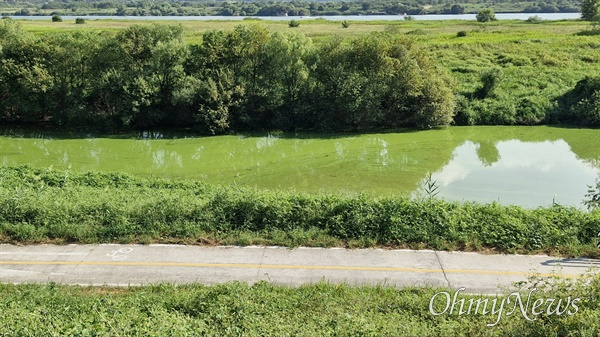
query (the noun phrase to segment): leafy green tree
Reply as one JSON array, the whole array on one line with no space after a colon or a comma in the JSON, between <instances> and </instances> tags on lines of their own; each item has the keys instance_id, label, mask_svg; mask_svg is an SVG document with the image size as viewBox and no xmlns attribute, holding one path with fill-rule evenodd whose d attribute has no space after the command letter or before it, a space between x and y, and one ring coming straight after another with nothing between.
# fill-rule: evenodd
<instances>
[{"instance_id":1,"label":"leafy green tree","mask_svg":"<svg viewBox=\"0 0 600 337\"><path fill-rule=\"evenodd\" d=\"M221 134L230 130L232 117L231 116L232 109L238 108L241 102L240 97L243 97L243 90L240 86L235 86L233 76L230 71L222 70L217 70L219 80L217 81L210 78L201 85L199 92L201 98L196 119L202 130L211 134Z\"/></svg>"},{"instance_id":2,"label":"leafy green tree","mask_svg":"<svg viewBox=\"0 0 600 337\"><path fill-rule=\"evenodd\" d=\"M203 106L194 114L201 113L195 119L200 122L204 121L227 120L227 123L221 122L216 123L217 127L212 127L211 123L200 123L202 128L207 129L212 133L226 132L225 128L244 128L262 125L264 112L269 111L268 98L269 86L264 84L264 77L269 75L273 71L264 68L264 46L269 37L267 32L263 27L255 26L250 27L238 26L231 32L215 31L210 31L204 34L201 45L193 46L188 68L192 77L207 85L200 87L194 99L193 106ZM207 119L201 115L211 112Z\"/></svg>"},{"instance_id":3,"label":"leafy green tree","mask_svg":"<svg viewBox=\"0 0 600 337\"><path fill-rule=\"evenodd\" d=\"M476 16L476 20L479 22L486 22L495 21L497 20L494 11L491 9L484 9L480 11L479 11Z\"/></svg>"},{"instance_id":4,"label":"leafy green tree","mask_svg":"<svg viewBox=\"0 0 600 337\"><path fill-rule=\"evenodd\" d=\"M61 16L57 14L53 14L51 18L52 22L62 22L63 20Z\"/></svg>"},{"instance_id":5,"label":"leafy green tree","mask_svg":"<svg viewBox=\"0 0 600 337\"><path fill-rule=\"evenodd\" d=\"M275 33L265 47L266 67L271 70L267 85L270 89L269 96L273 103L271 107L274 111L274 126L283 129L292 129L298 126L304 118L299 118L303 107L301 101L305 98L309 85L310 71L314 58L314 49L310 40L303 34L285 34Z\"/></svg>"},{"instance_id":6,"label":"leafy green tree","mask_svg":"<svg viewBox=\"0 0 600 337\"><path fill-rule=\"evenodd\" d=\"M354 39L350 44L344 44L339 39L330 41L319 50L319 60L315 73L316 78L315 95L319 110L315 112L315 126L322 129L365 129L379 127L417 126L426 128L450 124L452 119L455 104L448 75L436 68L426 55L409 41L393 36L379 34Z\"/></svg>"},{"instance_id":7,"label":"leafy green tree","mask_svg":"<svg viewBox=\"0 0 600 337\"><path fill-rule=\"evenodd\" d=\"M60 125L67 125L84 124L89 113L89 108L86 100L89 94L92 79L95 75L92 70L91 55L98 51L97 47L99 38L97 34L86 32L77 32L73 34L51 34L43 36L40 43L46 46L45 51L44 64L51 79L51 84L45 96L45 107L52 116L52 123Z\"/></svg>"},{"instance_id":8,"label":"leafy green tree","mask_svg":"<svg viewBox=\"0 0 600 337\"><path fill-rule=\"evenodd\" d=\"M581 17L583 20L590 21L597 21L599 20L600 10L600 0L582 0L581 5Z\"/></svg>"},{"instance_id":9,"label":"leafy green tree","mask_svg":"<svg viewBox=\"0 0 600 337\"><path fill-rule=\"evenodd\" d=\"M451 14L464 14L465 10L464 6L460 4L455 4L451 6L450 11Z\"/></svg>"},{"instance_id":10,"label":"leafy green tree","mask_svg":"<svg viewBox=\"0 0 600 337\"><path fill-rule=\"evenodd\" d=\"M2 46L0 56L0 118L9 122L39 122L45 118L44 96L51 85L51 79L43 62L45 54L45 45L40 43L38 38L31 34L24 31L19 22L12 20L1 20L0 25L0 46Z\"/></svg>"},{"instance_id":11,"label":"leafy green tree","mask_svg":"<svg viewBox=\"0 0 600 337\"><path fill-rule=\"evenodd\" d=\"M173 113L176 93L183 86L182 82L185 77L183 66L188 54L188 47L184 44L181 26L144 26L134 25L120 32L113 38L109 38L99 43L99 51L91 56L95 75L90 90L90 103L94 112L93 118L104 124L106 128L141 128L158 125L167 125L178 119Z\"/></svg>"}]
</instances>

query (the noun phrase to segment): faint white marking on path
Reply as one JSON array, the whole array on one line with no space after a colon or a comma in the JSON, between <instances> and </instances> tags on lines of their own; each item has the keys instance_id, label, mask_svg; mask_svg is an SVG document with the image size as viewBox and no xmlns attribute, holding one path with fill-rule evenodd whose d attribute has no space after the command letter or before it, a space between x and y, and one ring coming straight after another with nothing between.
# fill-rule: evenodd
<instances>
[{"instance_id":1,"label":"faint white marking on path","mask_svg":"<svg viewBox=\"0 0 600 337\"><path fill-rule=\"evenodd\" d=\"M112 259L115 261L119 261L126 260L128 256L119 254L126 254L131 252L132 250L133 252L133 248L126 247L128 248L122 248L118 250L114 250L110 253L107 253L107 256L112 256Z\"/></svg>"}]
</instances>

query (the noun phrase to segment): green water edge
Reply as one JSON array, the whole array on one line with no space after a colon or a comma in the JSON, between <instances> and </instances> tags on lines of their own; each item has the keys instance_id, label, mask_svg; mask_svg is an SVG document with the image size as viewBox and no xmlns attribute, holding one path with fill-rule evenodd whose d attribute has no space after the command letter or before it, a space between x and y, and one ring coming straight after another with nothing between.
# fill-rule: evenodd
<instances>
[{"instance_id":1,"label":"green water edge","mask_svg":"<svg viewBox=\"0 0 600 337\"><path fill-rule=\"evenodd\" d=\"M269 132L207 137L201 137L189 132L146 132L110 136L39 131L6 128L0 131L0 164L5 166L23 164L81 171L125 172L146 177L194 179L222 185L242 185L266 189L291 190L312 193L331 193L353 195L361 192L378 196L424 194L423 186L430 173L438 188L439 197L450 200L487 202L496 201L528 207L547 206L553 202L580 207L587 189L600 174L600 130L538 126L477 126L473 127L452 127L436 130L403 130L386 133L354 134L330 134Z\"/></svg>"}]
</instances>

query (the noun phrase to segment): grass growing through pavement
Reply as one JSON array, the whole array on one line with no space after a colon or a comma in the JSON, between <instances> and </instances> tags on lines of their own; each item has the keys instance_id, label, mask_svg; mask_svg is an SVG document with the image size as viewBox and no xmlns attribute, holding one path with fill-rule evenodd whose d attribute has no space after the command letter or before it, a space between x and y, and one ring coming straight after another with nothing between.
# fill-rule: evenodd
<instances>
[{"instance_id":1,"label":"grass growing through pavement","mask_svg":"<svg viewBox=\"0 0 600 337\"><path fill-rule=\"evenodd\" d=\"M0 284L0 310L3 318L0 327L0 335L15 336L285 336L521 336L597 336L600 332L600 305L600 276L590 280L568 281L552 281L542 290L538 279L536 291L524 310L532 321L525 319L519 307L508 316L514 303L505 307L497 324L492 327L486 325L498 321L498 314L474 314L461 316L456 313L433 316L429 310L430 299L436 293L443 290L453 295L455 290L448 290L428 288L398 290L383 286L350 287L346 285L316 284L293 288L278 286L263 282L252 285L233 283L212 286L192 285L177 286L164 284L150 286L122 288L24 284L20 285ZM579 299L576 312L570 305L571 314L547 314L547 309L538 315L532 314L532 302L537 299L562 301L561 312L565 309L567 300ZM438 295L433 307L435 312L443 311L445 302ZM521 295L525 301L532 285L522 288ZM461 294L460 298L482 299Z\"/></svg>"},{"instance_id":2,"label":"grass growing through pavement","mask_svg":"<svg viewBox=\"0 0 600 337\"><path fill-rule=\"evenodd\" d=\"M600 225L600 211L588 212L561 206L531 210L496 204L454 203L433 199L412 199L397 197L370 198L362 195L351 197L331 195L312 195L288 192L272 192L236 187L219 187L193 181L171 181L139 178L124 174L78 173L21 167L1 167L0 172L0 242L27 243L52 242L60 243L73 242L91 243L110 242L216 243L245 245L258 244L292 246L338 246L361 247L383 246L481 251L561 253L576 256L597 254L594 238Z\"/></svg>"}]
</instances>

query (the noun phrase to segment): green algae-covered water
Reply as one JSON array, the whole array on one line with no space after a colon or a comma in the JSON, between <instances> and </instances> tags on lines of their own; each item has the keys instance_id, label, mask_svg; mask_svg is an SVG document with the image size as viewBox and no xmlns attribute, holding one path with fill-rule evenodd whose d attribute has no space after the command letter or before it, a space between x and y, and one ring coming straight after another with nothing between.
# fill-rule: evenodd
<instances>
[{"instance_id":1,"label":"green algae-covered water","mask_svg":"<svg viewBox=\"0 0 600 337\"><path fill-rule=\"evenodd\" d=\"M34 166L78 170L120 171L145 176L197 179L217 184L232 184L315 193L338 193L353 194L363 192L376 195L412 194L421 192L426 177L430 174L439 187L439 197L451 200L487 202L494 201L531 207L549 205L553 202L580 207L588 186L593 184L600 173L600 130L544 127L453 127L441 130L415 131L353 135L289 134L272 133L203 137L155 132L145 132L135 135L111 137L11 130L4 130L0 137L0 165L30 164Z\"/></svg>"}]
</instances>

